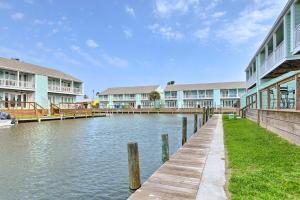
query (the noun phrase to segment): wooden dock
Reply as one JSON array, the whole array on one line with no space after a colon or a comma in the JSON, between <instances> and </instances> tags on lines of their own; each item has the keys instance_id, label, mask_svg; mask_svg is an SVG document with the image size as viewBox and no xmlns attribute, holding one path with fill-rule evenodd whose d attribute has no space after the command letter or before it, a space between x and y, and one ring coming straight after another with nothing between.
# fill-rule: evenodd
<instances>
[{"instance_id":1,"label":"wooden dock","mask_svg":"<svg viewBox=\"0 0 300 200\"><path fill-rule=\"evenodd\" d=\"M213 116L196 134L192 136L188 142L182 147L164 164L144 183L140 189L139 189L127 199L132 200L196 200L204 168L217 125L219 116Z\"/></svg>"},{"instance_id":2,"label":"wooden dock","mask_svg":"<svg viewBox=\"0 0 300 200\"><path fill-rule=\"evenodd\" d=\"M19 123L23 123L38 122L48 121L63 120L78 119L89 118L102 117L106 117L106 115L104 114L95 114L93 115L84 115L66 116L52 116L48 117L48 116L37 118L38 117L32 118L23 118L17 119L18 124Z\"/></svg>"}]
</instances>

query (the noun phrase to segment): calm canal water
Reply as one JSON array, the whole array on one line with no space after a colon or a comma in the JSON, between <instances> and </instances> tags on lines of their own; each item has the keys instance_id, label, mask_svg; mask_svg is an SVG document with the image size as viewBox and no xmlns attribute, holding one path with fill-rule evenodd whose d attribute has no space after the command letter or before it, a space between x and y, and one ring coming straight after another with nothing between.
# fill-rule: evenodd
<instances>
[{"instance_id":1,"label":"calm canal water","mask_svg":"<svg viewBox=\"0 0 300 200\"><path fill-rule=\"evenodd\" d=\"M89 199L112 200L124 200L131 194L128 188L127 145L128 141L137 141L139 145L142 182L146 180L149 176L161 166L161 133L169 133L170 151L172 155L181 145L181 122L183 115L115 115L110 117L88 119L57 121L38 123L23 124L7 129L0 129L0 199L6 200L25 199ZM192 135L193 117L188 115L188 135Z\"/></svg>"}]
</instances>

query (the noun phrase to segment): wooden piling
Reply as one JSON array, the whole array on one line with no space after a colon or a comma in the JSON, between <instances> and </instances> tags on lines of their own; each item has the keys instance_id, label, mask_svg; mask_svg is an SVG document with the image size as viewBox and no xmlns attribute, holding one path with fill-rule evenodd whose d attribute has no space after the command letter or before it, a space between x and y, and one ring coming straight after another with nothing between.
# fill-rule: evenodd
<instances>
[{"instance_id":1,"label":"wooden piling","mask_svg":"<svg viewBox=\"0 0 300 200\"><path fill-rule=\"evenodd\" d=\"M162 163L164 163L169 160L169 147L168 134L163 134L161 135L162 143Z\"/></svg>"},{"instance_id":2,"label":"wooden piling","mask_svg":"<svg viewBox=\"0 0 300 200\"><path fill-rule=\"evenodd\" d=\"M194 114L194 135L198 130L198 114Z\"/></svg>"},{"instance_id":3,"label":"wooden piling","mask_svg":"<svg viewBox=\"0 0 300 200\"><path fill-rule=\"evenodd\" d=\"M139 160L138 144L135 142L130 142L132 143L128 143L127 147L128 151L128 162L129 180L129 188L132 190L136 190L141 187L140 173Z\"/></svg>"},{"instance_id":4,"label":"wooden piling","mask_svg":"<svg viewBox=\"0 0 300 200\"><path fill-rule=\"evenodd\" d=\"M206 109L207 108L203 107L202 120L202 125L204 125L206 120Z\"/></svg>"},{"instance_id":5,"label":"wooden piling","mask_svg":"<svg viewBox=\"0 0 300 200\"><path fill-rule=\"evenodd\" d=\"M182 120L182 145L184 145L186 143L187 139L187 117L183 117Z\"/></svg>"}]
</instances>

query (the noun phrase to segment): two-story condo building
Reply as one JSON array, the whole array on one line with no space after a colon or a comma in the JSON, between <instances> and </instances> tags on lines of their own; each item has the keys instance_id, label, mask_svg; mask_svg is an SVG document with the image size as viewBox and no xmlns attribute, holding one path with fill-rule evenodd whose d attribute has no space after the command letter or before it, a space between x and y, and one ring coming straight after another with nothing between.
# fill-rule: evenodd
<instances>
[{"instance_id":1,"label":"two-story condo building","mask_svg":"<svg viewBox=\"0 0 300 200\"><path fill-rule=\"evenodd\" d=\"M156 91L160 94L161 98L162 101L163 97L163 92L159 85L154 85L152 86L145 86L125 87L121 87L109 88L99 93L100 107L101 108L154 108L155 106L155 102L150 100L150 93L154 91Z\"/></svg>"},{"instance_id":2,"label":"two-story condo building","mask_svg":"<svg viewBox=\"0 0 300 200\"><path fill-rule=\"evenodd\" d=\"M262 126L295 143L300 144L300 130L299 126L300 116L300 32L300 0L289 0L265 39L257 51L246 69L247 93L243 99L243 115L252 120L257 122Z\"/></svg>"},{"instance_id":3,"label":"two-story condo building","mask_svg":"<svg viewBox=\"0 0 300 200\"><path fill-rule=\"evenodd\" d=\"M217 83L195 84L179 84L167 85L164 91L165 95L165 108L194 108L211 107L215 107L230 108L239 107L240 97L244 95L246 90L245 87L245 82L228 82L224 83Z\"/></svg>"},{"instance_id":4,"label":"two-story condo building","mask_svg":"<svg viewBox=\"0 0 300 200\"><path fill-rule=\"evenodd\" d=\"M300 70L300 0L289 0L283 11L281 13L265 39L255 54L250 63L245 70L247 83L247 101L243 102L244 106L248 105L252 108L265 109L296 109L297 104L296 100L297 88L296 86L297 80L296 74L298 74L297 70ZM300 104L298 108L300 111Z\"/></svg>"},{"instance_id":5,"label":"two-story condo building","mask_svg":"<svg viewBox=\"0 0 300 200\"><path fill-rule=\"evenodd\" d=\"M76 102L76 95L83 95L83 83L81 80L57 70L47 68L32 64L26 63L17 59L0 58L0 103L0 108L11 108L26 107L26 102L34 102L46 109L49 108L51 103L55 104L64 103L71 103Z\"/></svg>"}]
</instances>

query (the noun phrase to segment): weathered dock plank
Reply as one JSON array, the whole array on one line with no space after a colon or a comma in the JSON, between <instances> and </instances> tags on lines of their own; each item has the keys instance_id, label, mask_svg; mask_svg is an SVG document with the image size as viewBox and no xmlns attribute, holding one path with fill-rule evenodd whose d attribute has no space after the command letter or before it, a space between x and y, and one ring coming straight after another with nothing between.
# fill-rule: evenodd
<instances>
[{"instance_id":1,"label":"weathered dock plank","mask_svg":"<svg viewBox=\"0 0 300 200\"><path fill-rule=\"evenodd\" d=\"M132 200L195 200L198 192L200 183L206 160L210 150L211 143L213 139L217 125L219 116L214 116L208 121L206 125L199 129L197 133L192 136L189 141L174 154L171 156L169 161L164 164L144 183L140 189L139 189L127 199Z\"/></svg>"}]
</instances>

